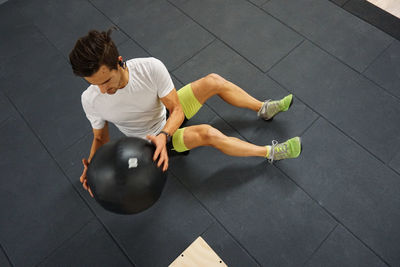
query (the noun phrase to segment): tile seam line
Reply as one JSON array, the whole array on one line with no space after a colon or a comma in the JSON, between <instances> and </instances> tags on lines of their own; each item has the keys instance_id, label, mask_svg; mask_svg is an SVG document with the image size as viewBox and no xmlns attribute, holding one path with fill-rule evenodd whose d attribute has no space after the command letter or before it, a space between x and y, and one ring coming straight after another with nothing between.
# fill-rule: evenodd
<instances>
[{"instance_id":1,"label":"tile seam line","mask_svg":"<svg viewBox=\"0 0 400 267\"><path fill-rule=\"evenodd\" d=\"M265 71L251 61L249 60L238 51L232 47L227 43L221 39L215 34L209 30L190 16L183 10L168 0L166 0L168 3L174 7L184 15L187 17L204 30L214 37L214 38L222 43L233 51L246 61L248 63L260 71L260 72L265 73Z\"/></svg>"},{"instance_id":2,"label":"tile seam line","mask_svg":"<svg viewBox=\"0 0 400 267\"><path fill-rule=\"evenodd\" d=\"M399 172L390 166L388 167L393 171L399 176L400 176L400 172Z\"/></svg>"},{"instance_id":3,"label":"tile seam line","mask_svg":"<svg viewBox=\"0 0 400 267\"><path fill-rule=\"evenodd\" d=\"M31 132L31 133L36 139L47 153L48 155L53 161L56 166L63 175L65 180L66 178L68 182L69 182L73 189L78 195L81 199L86 205L87 207L103 226L112 239L127 258L130 263L134 266L137 266L134 262L129 256L122 245L121 245L108 229L106 226L97 215L95 212L83 196L77 189L73 184L52 154L47 148L44 143L41 139L33 129L29 123L23 115L18 109L8 96L7 94L4 94L13 107L24 122Z\"/></svg>"},{"instance_id":4,"label":"tile seam line","mask_svg":"<svg viewBox=\"0 0 400 267\"><path fill-rule=\"evenodd\" d=\"M362 74L363 74L378 60L381 56L382 55L394 44L396 40L394 40L388 45L387 46L387 47L381 51L382 52L378 54L371 62L361 73Z\"/></svg>"},{"instance_id":5,"label":"tile seam line","mask_svg":"<svg viewBox=\"0 0 400 267\"><path fill-rule=\"evenodd\" d=\"M274 167L279 170L283 175L289 179L299 188L312 200L332 218L339 224L347 230L353 236L358 240L366 247L376 256L384 263L388 266L391 266L388 262L360 238L356 235L343 223L332 213L325 207L320 204L315 198L314 199L310 193L309 193L293 179L288 175L282 169L277 166Z\"/></svg>"},{"instance_id":6,"label":"tile seam line","mask_svg":"<svg viewBox=\"0 0 400 267\"><path fill-rule=\"evenodd\" d=\"M4 245L0 244L0 249L3 253L5 256L7 260L10 265L11 266L15 266L12 262L10 258L6 252L6 251L3 246Z\"/></svg>"},{"instance_id":7,"label":"tile seam line","mask_svg":"<svg viewBox=\"0 0 400 267\"><path fill-rule=\"evenodd\" d=\"M396 154L395 152L390 159L389 159L387 163L388 165L389 166L396 157L399 153L400 155L400 145L397 147L399 147L397 151L396 150Z\"/></svg>"},{"instance_id":8,"label":"tile seam line","mask_svg":"<svg viewBox=\"0 0 400 267\"><path fill-rule=\"evenodd\" d=\"M64 246L67 242L71 240L79 234L82 230L84 228L96 218L94 217L92 218L91 218L85 223L74 233L66 239L58 246L52 250L51 251L50 253L41 259L38 263L34 265L36 267L40 265L57 252L57 250Z\"/></svg>"},{"instance_id":9,"label":"tile seam line","mask_svg":"<svg viewBox=\"0 0 400 267\"><path fill-rule=\"evenodd\" d=\"M291 49L290 50L287 54L282 57L276 62L273 64L272 65L269 69L263 72L265 74L272 70L272 69L280 63L285 59L295 50L303 44L306 40L307 39L304 39L301 41L295 46Z\"/></svg>"},{"instance_id":10,"label":"tile seam line","mask_svg":"<svg viewBox=\"0 0 400 267\"><path fill-rule=\"evenodd\" d=\"M193 53L193 55L189 57L176 67L171 70L170 72L172 73L176 71L186 63L188 62L203 51L214 43L216 42L217 38L213 37L215 38L212 40L207 44L199 50ZM179 81L183 84L180 80Z\"/></svg>"},{"instance_id":11,"label":"tile seam line","mask_svg":"<svg viewBox=\"0 0 400 267\"><path fill-rule=\"evenodd\" d=\"M337 5L340 6L343 10L344 8L343 7L351 0L347 0L341 5ZM331 0L330 0L331 2L333 1Z\"/></svg>"},{"instance_id":12,"label":"tile seam line","mask_svg":"<svg viewBox=\"0 0 400 267\"><path fill-rule=\"evenodd\" d=\"M92 132L93 131L89 130L76 140L66 147L63 151L59 152L58 156L59 155L63 153L67 150L69 149L85 138L91 134Z\"/></svg>"},{"instance_id":13,"label":"tile seam line","mask_svg":"<svg viewBox=\"0 0 400 267\"><path fill-rule=\"evenodd\" d=\"M314 121L313 120L307 128L306 126L306 129L301 132L300 137L304 135L321 117L317 114L316 113L317 117Z\"/></svg>"},{"instance_id":14,"label":"tile seam line","mask_svg":"<svg viewBox=\"0 0 400 267\"><path fill-rule=\"evenodd\" d=\"M116 26L117 30L121 32L127 36L128 38L129 39L123 42L123 43L129 40L133 41L133 42L149 55L151 56L153 55L138 42L133 38L121 27L113 20L109 17L101 10L94 4L93 4L91 0L86 0L89 4L93 6L96 10L106 18L115 26ZM119 46L121 45L120 43Z\"/></svg>"},{"instance_id":15,"label":"tile seam line","mask_svg":"<svg viewBox=\"0 0 400 267\"><path fill-rule=\"evenodd\" d=\"M211 222L210 225L207 226L204 231L201 231L203 232L199 235L201 236L206 233L210 228L211 230L211 228L215 223L216 222Z\"/></svg>"},{"instance_id":16,"label":"tile seam line","mask_svg":"<svg viewBox=\"0 0 400 267\"><path fill-rule=\"evenodd\" d=\"M55 48L59 55L61 55L62 59L63 57L64 59L69 65L69 60L62 52L53 42L49 40L47 36L39 27L34 20L33 22L32 20L33 24L33 25L37 30L45 39L49 44L51 44L52 47Z\"/></svg>"},{"instance_id":17,"label":"tile seam line","mask_svg":"<svg viewBox=\"0 0 400 267\"><path fill-rule=\"evenodd\" d=\"M360 75L365 78L365 80L369 81L370 82L379 88L387 94L394 98L396 101L400 102L400 96L395 95L395 94L383 87L379 84L373 80L363 74Z\"/></svg>"},{"instance_id":18,"label":"tile seam line","mask_svg":"<svg viewBox=\"0 0 400 267\"><path fill-rule=\"evenodd\" d=\"M400 101L400 97L395 95L382 86L371 80L363 74L363 72L357 70L353 67L348 64L341 59L336 56L332 54L316 43L296 30L268 12L261 7L258 6L254 4L248 0L244 0L262 11L290 29L291 30L324 52L333 58L346 66L357 73L361 76L368 80L372 82L378 87L390 95L394 97L399 101ZM386 48L382 50L386 50L396 39L389 35L393 39L390 43L387 48ZM369 67L375 59L374 57L374 60L369 63L367 67ZM349 13L346 9L345 11L347 12L353 16L355 15L350 13ZM381 55L382 51L381 52L377 55ZM377 28L378 30L383 32L383 31ZM267 2L263 5L265 5L269 2ZM293 52L294 50L290 51ZM365 72L365 67L364 70Z\"/></svg>"},{"instance_id":19,"label":"tile seam line","mask_svg":"<svg viewBox=\"0 0 400 267\"><path fill-rule=\"evenodd\" d=\"M13 115L11 115L9 116L0 122L0 129L10 120L13 118Z\"/></svg>"},{"instance_id":20,"label":"tile seam line","mask_svg":"<svg viewBox=\"0 0 400 267\"><path fill-rule=\"evenodd\" d=\"M219 225L222 229L226 231L226 232L242 250L259 266L263 266L258 261L236 238L222 223L221 221L217 219L214 215L207 207L182 181L172 170L169 170L171 173L185 189L185 190L191 194L194 198L205 210Z\"/></svg>"},{"instance_id":21,"label":"tile seam line","mask_svg":"<svg viewBox=\"0 0 400 267\"><path fill-rule=\"evenodd\" d=\"M304 101L299 97L296 94L296 98L297 98L305 105L315 113L325 120L326 121L332 126L339 131L344 135L355 143L360 147L365 150L365 151L376 159L388 168L391 169L387 164L386 162L385 162L373 153L363 145L355 139L349 135L343 130L341 129L328 119L320 113L310 106ZM268 74L267 74L271 79L277 83L283 88L290 93L293 93L290 91L284 86Z\"/></svg>"},{"instance_id":22,"label":"tile seam line","mask_svg":"<svg viewBox=\"0 0 400 267\"><path fill-rule=\"evenodd\" d=\"M320 243L313 252L304 263L302 266L303 267L305 267L318 251L323 245L326 241L332 234L335 231L339 224L336 221L336 224L330 231L326 236Z\"/></svg>"},{"instance_id":23,"label":"tile seam line","mask_svg":"<svg viewBox=\"0 0 400 267\"><path fill-rule=\"evenodd\" d=\"M366 75L367 70L390 48L397 40L393 40L393 42L388 45L373 61L372 63L367 66L361 74L364 78L372 83L383 90L388 94L393 97L397 100L400 101L400 94L399 96L393 93L371 78Z\"/></svg>"}]
</instances>

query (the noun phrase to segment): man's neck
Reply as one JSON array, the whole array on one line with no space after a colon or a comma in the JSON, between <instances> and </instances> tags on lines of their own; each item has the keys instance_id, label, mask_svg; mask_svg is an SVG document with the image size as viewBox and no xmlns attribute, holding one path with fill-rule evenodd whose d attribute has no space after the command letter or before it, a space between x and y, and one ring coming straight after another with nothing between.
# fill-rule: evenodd
<instances>
[{"instance_id":1,"label":"man's neck","mask_svg":"<svg viewBox=\"0 0 400 267\"><path fill-rule=\"evenodd\" d=\"M125 68L119 67L119 71L121 72L121 78L119 86L119 89L123 88L128 84L129 80L129 71L127 66L125 64Z\"/></svg>"}]
</instances>

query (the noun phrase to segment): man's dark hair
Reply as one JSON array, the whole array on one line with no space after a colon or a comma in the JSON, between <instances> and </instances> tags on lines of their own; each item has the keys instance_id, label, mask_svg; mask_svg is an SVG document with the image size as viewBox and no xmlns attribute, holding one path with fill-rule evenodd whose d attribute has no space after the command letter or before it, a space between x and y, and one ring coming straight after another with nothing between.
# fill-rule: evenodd
<instances>
[{"instance_id":1,"label":"man's dark hair","mask_svg":"<svg viewBox=\"0 0 400 267\"><path fill-rule=\"evenodd\" d=\"M94 30L89 31L87 35L79 38L69 56L70 61L74 74L81 77L89 77L96 73L102 65L106 65L110 70L117 69L118 59L119 54L116 46L110 37L112 30L112 28L105 32L106 31L101 32Z\"/></svg>"}]
</instances>

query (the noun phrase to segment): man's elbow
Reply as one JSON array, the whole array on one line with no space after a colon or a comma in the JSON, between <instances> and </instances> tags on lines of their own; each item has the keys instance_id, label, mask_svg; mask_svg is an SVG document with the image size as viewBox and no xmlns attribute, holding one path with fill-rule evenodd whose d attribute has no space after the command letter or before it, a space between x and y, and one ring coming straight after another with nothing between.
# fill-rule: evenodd
<instances>
[{"instance_id":1,"label":"man's elbow","mask_svg":"<svg viewBox=\"0 0 400 267\"><path fill-rule=\"evenodd\" d=\"M185 117L185 115L181 106L178 108L178 112L181 123L184 121Z\"/></svg>"},{"instance_id":2,"label":"man's elbow","mask_svg":"<svg viewBox=\"0 0 400 267\"><path fill-rule=\"evenodd\" d=\"M180 121L183 122L185 118L185 116L183 110L181 106L176 106L178 107L174 107L172 111L170 112L175 118L179 118Z\"/></svg>"}]
</instances>

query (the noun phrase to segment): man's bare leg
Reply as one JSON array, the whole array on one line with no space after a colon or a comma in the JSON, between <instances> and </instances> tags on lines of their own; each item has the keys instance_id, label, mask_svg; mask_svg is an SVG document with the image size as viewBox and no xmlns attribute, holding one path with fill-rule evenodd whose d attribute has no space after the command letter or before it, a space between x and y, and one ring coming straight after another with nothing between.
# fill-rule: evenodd
<instances>
[{"instance_id":1,"label":"man's bare leg","mask_svg":"<svg viewBox=\"0 0 400 267\"><path fill-rule=\"evenodd\" d=\"M246 108L257 112L257 115L265 120L270 120L278 113L289 109L293 102L293 97L291 94L280 100L269 100L262 102L253 97L236 85L217 74L212 73L192 83L191 84L192 89L195 96L200 103L203 104L212 96L217 95L220 97L226 102L237 107Z\"/></svg>"},{"instance_id":2,"label":"man's bare leg","mask_svg":"<svg viewBox=\"0 0 400 267\"><path fill-rule=\"evenodd\" d=\"M301 152L301 141L299 137L296 137L279 144L277 142L270 146L260 146L252 144L234 137L229 137L225 135L218 130L209 125L204 124L202 125L191 126L184 129L183 136L183 142L187 149L192 149L201 146L211 146L230 156L247 157L254 156L268 158L271 163L275 160L279 160L298 157Z\"/></svg>"},{"instance_id":3,"label":"man's bare leg","mask_svg":"<svg viewBox=\"0 0 400 267\"><path fill-rule=\"evenodd\" d=\"M236 85L231 82L226 80L217 74L210 74L192 83L191 84L192 89L195 96L200 103L203 104L211 97L215 95L219 96L226 102L237 107L246 108L255 111L259 111L263 103L250 95L242 89Z\"/></svg>"},{"instance_id":4,"label":"man's bare leg","mask_svg":"<svg viewBox=\"0 0 400 267\"><path fill-rule=\"evenodd\" d=\"M209 125L203 124L202 125L198 125L186 127L184 133L184 143L187 148L191 149L202 146L211 146L230 156L247 157L253 156L262 157L266 157L268 150L267 146L258 146L244 141L234 137L229 137L225 135L218 130Z\"/></svg>"}]
</instances>

